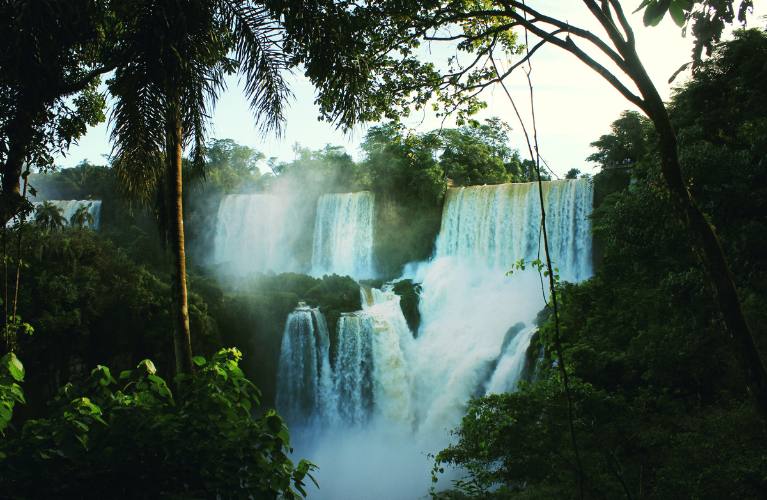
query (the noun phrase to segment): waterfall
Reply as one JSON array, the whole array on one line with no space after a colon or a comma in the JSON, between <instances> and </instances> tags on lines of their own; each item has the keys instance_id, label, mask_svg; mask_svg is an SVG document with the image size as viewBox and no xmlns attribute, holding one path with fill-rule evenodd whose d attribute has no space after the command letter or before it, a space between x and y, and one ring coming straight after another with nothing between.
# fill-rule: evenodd
<instances>
[{"instance_id":1,"label":"waterfall","mask_svg":"<svg viewBox=\"0 0 767 500\"><path fill-rule=\"evenodd\" d=\"M393 293L391 284L386 284L382 290L372 288L373 303L363 305L363 314L368 317L374 330L373 341L373 399L375 407L375 415L390 425L403 425L408 427L412 425L411 381L404 353L412 346L413 336L409 329L400 306L400 297Z\"/></svg>"},{"instance_id":2,"label":"waterfall","mask_svg":"<svg viewBox=\"0 0 767 500\"><path fill-rule=\"evenodd\" d=\"M361 313L346 313L339 318L338 329L338 349L335 361L335 390L338 400L338 416L344 422L350 424L358 424L367 420L371 409L373 396L372 389L373 382L372 378L373 360L372 343L373 329L371 318Z\"/></svg>"},{"instance_id":3,"label":"waterfall","mask_svg":"<svg viewBox=\"0 0 767 500\"><path fill-rule=\"evenodd\" d=\"M361 311L342 314L338 321L337 332L338 343L332 373L323 357L327 355L327 331L317 336L317 324L325 325L324 317L318 310L300 306L289 316L283 339L278 375L278 408L293 422L300 421L310 415L330 425L360 425L373 418L381 418L391 423L411 426L410 381L402 349L413 339L399 305L399 297L391 292L391 284L384 291L373 289L369 301Z\"/></svg>"},{"instance_id":4,"label":"waterfall","mask_svg":"<svg viewBox=\"0 0 767 500\"><path fill-rule=\"evenodd\" d=\"M302 303L289 315L284 332L278 368L276 407L293 422L303 422L320 413L332 397L331 375L329 360L329 337L325 318L319 310L307 307Z\"/></svg>"},{"instance_id":5,"label":"waterfall","mask_svg":"<svg viewBox=\"0 0 767 500\"><path fill-rule=\"evenodd\" d=\"M541 214L537 183L505 184L494 186L477 186L449 189L446 198L441 230L437 242L436 256L478 261L488 267L509 270L513 263L523 258L527 260L545 259L540 231ZM570 281L581 281L592 274L590 226L587 217L592 210L593 189L589 179L542 182L550 254L554 266L559 268L561 277Z\"/></svg>"},{"instance_id":6,"label":"waterfall","mask_svg":"<svg viewBox=\"0 0 767 500\"><path fill-rule=\"evenodd\" d=\"M218 212L213 259L214 264L233 262L237 267L238 272L243 275L255 271L265 272L270 269L277 272L295 270L296 264L293 258L291 234L288 230L288 223L291 219L291 198L271 195L254 194L256 195L228 195L221 200Z\"/></svg>"},{"instance_id":7,"label":"waterfall","mask_svg":"<svg viewBox=\"0 0 767 500\"><path fill-rule=\"evenodd\" d=\"M318 202L314 234L312 261L312 274L319 276L326 274L350 275L356 278L368 278L374 276L373 255L372 251L375 216L374 207L374 195L368 191L343 194L330 194L321 196Z\"/></svg>"},{"instance_id":8,"label":"waterfall","mask_svg":"<svg viewBox=\"0 0 767 500\"><path fill-rule=\"evenodd\" d=\"M363 286L360 291L363 310L342 315L337 325L338 346L333 365L332 402L318 410L322 429L308 428L307 435L298 434L309 459L325 467L317 478L324 489L312 492L315 499L348 498L418 498L428 487L431 462L420 457L437 452L455 439L447 432L459 426L469 397L516 390L516 382L523 379L528 348L536 330L536 315L544 306L548 290L532 268L507 274L514 262L545 257L540 245L540 208L536 183L448 189L434 256L429 262L405 266L421 286L419 306L421 321L418 332L410 332L390 283L379 289ZM563 279L578 281L591 276L591 240L588 217L592 207L593 191L588 179L544 182L543 191L551 256ZM320 200L315 228L313 269L357 265L359 239L347 235L359 231L360 223L351 217L352 195L334 195ZM344 254L344 260L335 263L335 256ZM386 463L387 467L368 465Z\"/></svg>"},{"instance_id":9,"label":"waterfall","mask_svg":"<svg viewBox=\"0 0 767 500\"><path fill-rule=\"evenodd\" d=\"M70 225L70 220L81 204L88 208L88 212L93 216L94 220L93 225L86 221L85 226L94 229L98 229L99 225L102 200L46 200L51 204L57 207L60 211L65 220L66 225ZM35 217L34 211L25 218L25 223L33 221ZM44 202L40 201L38 202L33 202L34 207L40 206ZM7 227L13 224L12 220L8 222Z\"/></svg>"},{"instance_id":10,"label":"waterfall","mask_svg":"<svg viewBox=\"0 0 767 500\"><path fill-rule=\"evenodd\" d=\"M511 340L505 350L501 353L501 357L489 383L487 387L487 394L495 393L512 392L516 390L516 385L518 381L522 380L522 375L525 364L525 355L532 337L537 330L536 326L532 326L521 330Z\"/></svg>"}]
</instances>

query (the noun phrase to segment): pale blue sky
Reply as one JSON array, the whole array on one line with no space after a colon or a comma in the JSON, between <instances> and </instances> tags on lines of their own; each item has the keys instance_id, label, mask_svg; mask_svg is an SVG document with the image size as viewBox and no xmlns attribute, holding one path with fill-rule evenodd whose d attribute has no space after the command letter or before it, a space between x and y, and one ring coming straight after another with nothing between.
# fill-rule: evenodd
<instances>
[{"instance_id":1,"label":"pale blue sky","mask_svg":"<svg viewBox=\"0 0 767 500\"><path fill-rule=\"evenodd\" d=\"M573 166L584 172L597 172L585 158L594 151L587 145L610 131L609 127L623 109L635 109L621 95L594 72L567 53L555 47L544 46L533 57L533 79L537 125L541 153L555 173L562 175ZM293 157L291 146L296 142L311 149L321 149L327 144L344 146L355 159L359 158L359 145L368 126L359 126L350 134L344 134L327 123L317 121L318 110L314 103L314 89L308 80L298 73L288 78L296 98L291 103L282 139L260 137L254 127L254 121L235 77L228 79L229 91L222 95L214 112L212 138L229 138L263 152L267 156L290 162ZM656 28L643 28L640 13L629 16L634 28L640 57L663 98L668 98L670 91L667 81L677 68L690 59L692 38L682 38L681 31L668 16ZM87 158L95 164L105 163L101 156L110 152L107 124L102 124L89 131L77 146L73 146L66 158L59 158L56 163L67 168ZM480 119L498 115L512 126L511 146L518 149L526 158L526 146L514 113L503 90L499 87L485 91L483 95L489 106L479 115ZM582 2L573 0L543 0L534 4L540 12L556 12L558 18L567 20L574 25L601 33ZM523 74L519 72L507 79L507 85L520 109L529 110L529 94ZM422 133L440 127L442 120L429 112L411 115L404 123ZM758 4L756 14L750 19L749 27L764 26L765 6ZM683 82L689 72L679 75L676 84ZM633 10L639 1L625 2ZM450 128L455 123L449 119L443 125Z\"/></svg>"}]
</instances>

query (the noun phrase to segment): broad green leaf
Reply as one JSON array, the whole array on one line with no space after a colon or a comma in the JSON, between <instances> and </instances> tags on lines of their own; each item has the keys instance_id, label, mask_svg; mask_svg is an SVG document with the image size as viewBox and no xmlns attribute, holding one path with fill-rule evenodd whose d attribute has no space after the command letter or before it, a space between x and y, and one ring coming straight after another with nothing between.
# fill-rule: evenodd
<instances>
[{"instance_id":1,"label":"broad green leaf","mask_svg":"<svg viewBox=\"0 0 767 500\"><path fill-rule=\"evenodd\" d=\"M10 421L12 417L12 411L7 405L7 403L3 403L0 407L0 417L1 417L7 421Z\"/></svg>"},{"instance_id":2,"label":"broad green leaf","mask_svg":"<svg viewBox=\"0 0 767 500\"><path fill-rule=\"evenodd\" d=\"M205 358L201 356L196 356L192 358L192 361L199 366L203 366L206 362Z\"/></svg>"},{"instance_id":3,"label":"broad green leaf","mask_svg":"<svg viewBox=\"0 0 767 500\"><path fill-rule=\"evenodd\" d=\"M273 415L267 418L267 426L269 430L273 433L277 433L281 431L282 425L282 420L278 415Z\"/></svg>"},{"instance_id":4,"label":"broad green leaf","mask_svg":"<svg viewBox=\"0 0 767 500\"><path fill-rule=\"evenodd\" d=\"M683 9L680 5L678 1L674 0L671 4L669 8L669 12L671 16L674 21L679 27L683 27L685 23L685 14Z\"/></svg>"},{"instance_id":5,"label":"broad green leaf","mask_svg":"<svg viewBox=\"0 0 767 500\"><path fill-rule=\"evenodd\" d=\"M672 0L661 0L657 1L654 1L648 5L644 13L643 20L645 26L657 26L663 18L668 10Z\"/></svg>"},{"instance_id":6,"label":"broad green leaf","mask_svg":"<svg viewBox=\"0 0 767 500\"><path fill-rule=\"evenodd\" d=\"M8 368L12 376L18 381L23 381L25 373L24 368L22 364L15 355L14 353L10 353L10 358L8 364Z\"/></svg>"},{"instance_id":7,"label":"broad green leaf","mask_svg":"<svg viewBox=\"0 0 767 500\"><path fill-rule=\"evenodd\" d=\"M74 436L79 440L85 449L88 450L88 446L87 444L88 440L88 436L86 435L81 435L83 436L78 435Z\"/></svg>"},{"instance_id":8,"label":"broad green leaf","mask_svg":"<svg viewBox=\"0 0 767 500\"><path fill-rule=\"evenodd\" d=\"M148 359L144 361L145 362L147 369L150 374L155 374L156 372L156 368L152 361Z\"/></svg>"}]
</instances>

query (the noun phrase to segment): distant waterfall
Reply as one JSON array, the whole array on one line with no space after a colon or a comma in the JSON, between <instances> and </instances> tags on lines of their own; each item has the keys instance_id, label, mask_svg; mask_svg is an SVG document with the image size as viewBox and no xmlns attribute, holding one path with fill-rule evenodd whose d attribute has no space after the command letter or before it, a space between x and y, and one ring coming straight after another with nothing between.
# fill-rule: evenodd
<instances>
[{"instance_id":1,"label":"distant waterfall","mask_svg":"<svg viewBox=\"0 0 767 500\"><path fill-rule=\"evenodd\" d=\"M329 337L325 319L318 309L309 308L302 303L289 315L284 332L278 369L276 407L294 422L301 422L322 412L324 407L333 396L329 356Z\"/></svg>"},{"instance_id":2,"label":"distant waterfall","mask_svg":"<svg viewBox=\"0 0 767 500\"><path fill-rule=\"evenodd\" d=\"M358 278L368 278L374 275L373 255L372 248L375 217L374 206L374 195L368 191L343 194L330 194L321 196L318 202L313 244L312 271L313 275L331 274L348 275Z\"/></svg>"},{"instance_id":3,"label":"distant waterfall","mask_svg":"<svg viewBox=\"0 0 767 500\"><path fill-rule=\"evenodd\" d=\"M271 269L277 272L292 270L295 265L292 256L292 248L287 229L290 212L290 202L289 198L270 195L253 194L255 195L229 195L223 198L219 206L216 230L213 264L234 262L242 275L255 271L264 272Z\"/></svg>"},{"instance_id":4,"label":"distant waterfall","mask_svg":"<svg viewBox=\"0 0 767 500\"><path fill-rule=\"evenodd\" d=\"M88 208L88 212L93 216L94 220L93 225L86 221L85 226L94 229L99 229L100 216L102 201L98 200L48 200L48 202L56 206L62 213L62 215L65 219L65 224L69 226L71 218L78 209L81 204ZM34 220L35 212L33 212L28 216L27 221ZM43 203L42 201L33 203L35 208Z\"/></svg>"},{"instance_id":5,"label":"distant waterfall","mask_svg":"<svg viewBox=\"0 0 767 500\"><path fill-rule=\"evenodd\" d=\"M522 258L533 260L539 257L545 261L540 225L541 215L537 183L469 187L449 189L446 198L441 230L437 242L437 257L453 257L482 263L488 267L510 270L512 264ZM589 179L546 182L542 183L550 253L554 266L559 268L563 279L579 282L592 274L590 228L588 219L593 203L593 189Z\"/></svg>"}]
</instances>

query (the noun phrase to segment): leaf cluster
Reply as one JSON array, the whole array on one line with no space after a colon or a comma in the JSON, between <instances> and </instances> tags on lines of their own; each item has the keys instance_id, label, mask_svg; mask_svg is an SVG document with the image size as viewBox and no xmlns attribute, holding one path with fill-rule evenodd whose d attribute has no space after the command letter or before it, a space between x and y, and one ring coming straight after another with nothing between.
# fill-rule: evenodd
<instances>
[{"instance_id":1,"label":"leaf cluster","mask_svg":"<svg viewBox=\"0 0 767 500\"><path fill-rule=\"evenodd\" d=\"M133 498L137 497L170 498L237 498L290 499L305 495L304 480L316 466L302 459L297 465L287 456L292 450L287 430L280 416L271 411L255 419L251 418L251 408L258 403L259 390L246 379L238 366L242 354L235 349L224 349L215 354L210 362L196 356L197 372L194 376L181 374L176 378L185 382L187 390L176 399L149 359L142 361L136 369L122 372L117 381L105 366L98 366L81 385L65 385L51 403L48 418L26 422L20 438L1 443L5 453L0 470L0 483L7 498L25 498L50 496L88 498Z\"/></svg>"},{"instance_id":2,"label":"leaf cluster","mask_svg":"<svg viewBox=\"0 0 767 500\"><path fill-rule=\"evenodd\" d=\"M51 168L55 155L66 151L70 144L84 134L87 128L105 120L104 110L105 104L104 96L97 90L100 83L99 75L108 70L100 62L102 45L110 35L108 13L104 2L91 1L35 2L14 0L3 3L0 9L0 40L5 49L0 57L0 150L0 163L5 169L20 168L21 162L28 159L40 168ZM10 175L11 171L4 170L3 177Z\"/></svg>"},{"instance_id":3,"label":"leaf cluster","mask_svg":"<svg viewBox=\"0 0 767 500\"><path fill-rule=\"evenodd\" d=\"M5 429L9 427L14 428L10 422L13 414L13 409L17 403L25 404L24 394L22 389L17 382L23 382L25 371L25 367L12 351L0 358L0 434L5 435ZM0 450L0 459L6 458Z\"/></svg>"}]
</instances>

